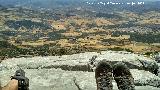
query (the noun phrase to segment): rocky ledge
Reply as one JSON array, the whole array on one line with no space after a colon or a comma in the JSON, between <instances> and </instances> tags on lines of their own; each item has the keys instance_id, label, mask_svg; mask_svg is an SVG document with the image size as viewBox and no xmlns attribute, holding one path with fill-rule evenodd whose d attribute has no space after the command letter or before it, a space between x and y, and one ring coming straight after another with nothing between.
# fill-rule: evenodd
<instances>
[{"instance_id":1,"label":"rocky ledge","mask_svg":"<svg viewBox=\"0 0 160 90\"><path fill-rule=\"evenodd\" d=\"M137 90L159 90L160 88L160 77L158 77L159 73L159 64L155 62L156 61L145 57L141 55L126 52L120 51L122 52L110 51L102 51L101 53L91 52L82 53L78 54L71 55L55 56L42 57L24 58L14 58L6 60L1 62L0 67L0 79L3 87L9 80L11 75L14 75L14 73L19 67L25 70L26 74L26 75L30 80L30 90L96 90L96 85L94 75L94 70L98 62L105 59L108 62L112 65L118 62L124 62L131 70L131 72L134 78L136 87ZM113 81L114 89L114 90L118 90L115 81Z\"/></svg>"}]
</instances>

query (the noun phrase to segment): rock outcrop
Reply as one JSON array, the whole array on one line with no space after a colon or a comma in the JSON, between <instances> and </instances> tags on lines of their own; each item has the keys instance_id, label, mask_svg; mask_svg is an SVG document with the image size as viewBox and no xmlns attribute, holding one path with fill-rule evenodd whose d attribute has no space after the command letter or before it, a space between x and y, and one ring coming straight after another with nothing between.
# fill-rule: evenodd
<instances>
[{"instance_id":1,"label":"rock outcrop","mask_svg":"<svg viewBox=\"0 0 160 90\"><path fill-rule=\"evenodd\" d=\"M24 58L14 58L3 61L0 64L0 79L2 83L2 87L3 86L10 80L10 76L14 74L14 73L19 67L25 70L26 71L26 75L30 80L30 90L82 90L96 90L96 85L94 75L94 69L99 61L104 60L104 59L112 65L113 65L118 62L124 62L130 69L135 81L135 83L137 90L145 90L146 88L150 90L159 90L160 88L160 79L159 77L155 75L155 70L158 70L158 64L153 60L145 57L141 55L125 52L105 51L100 52L102 53L90 52L83 53L71 55L55 56L42 57ZM113 81L114 89L114 90L118 90L115 81Z\"/></svg>"}]
</instances>

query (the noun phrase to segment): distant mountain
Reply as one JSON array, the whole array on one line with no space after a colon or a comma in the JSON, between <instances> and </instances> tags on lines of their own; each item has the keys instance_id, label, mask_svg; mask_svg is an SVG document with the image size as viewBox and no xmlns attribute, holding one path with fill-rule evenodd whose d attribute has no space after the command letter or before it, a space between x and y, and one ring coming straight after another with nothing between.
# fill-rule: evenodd
<instances>
[{"instance_id":1,"label":"distant mountain","mask_svg":"<svg viewBox=\"0 0 160 90\"><path fill-rule=\"evenodd\" d=\"M106 6L101 5L101 6L97 4L92 5L94 9L95 9L100 12L109 11L111 11L120 10L118 11L123 10L128 10L134 12L141 13L151 11L160 11L160 6L159 8L160 4L160 0L93 0L95 1L90 0L90 2L98 3L99 2L112 2L116 3L117 2L121 3L125 3L129 2L127 3L136 2L144 2L144 4L140 5L132 5L134 6L125 4L115 5L110 4L108 5L104 5Z\"/></svg>"},{"instance_id":2,"label":"distant mountain","mask_svg":"<svg viewBox=\"0 0 160 90\"><path fill-rule=\"evenodd\" d=\"M80 3L90 1L101 2L99 1L105 2L109 2L107 1L114 2L128 2L143 1L147 1L145 2L149 1L153 1L151 2L156 1L160 1L160 0L0 0L0 5L11 5L16 6L14 5L19 6L24 6L22 5L26 6L30 6L41 7L51 7L59 5L64 5L62 6L71 5L78 5L78 3Z\"/></svg>"},{"instance_id":3,"label":"distant mountain","mask_svg":"<svg viewBox=\"0 0 160 90\"><path fill-rule=\"evenodd\" d=\"M160 1L154 1L156 2L151 1L153 2L146 2L144 5L140 6L131 6L128 8L126 9L134 12L139 12L139 13L151 11L159 11L160 13L160 6L159 8L160 4Z\"/></svg>"},{"instance_id":4,"label":"distant mountain","mask_svg":"<svg viewBox=\"0 0 160 90\"><path fill-rule=\"evenodd\" d=\"M74 5L75 5L79 2L81 1L79 0L0 0L0 5L7 6L21 6L30 7L28 6L33 7L41 7L48 8L52 8L62 5L60 6Z\"/></svg>"},{"instance_id":5,"label":"distant mountain","mask_svg":"<svg viewBox=\"0 0 160 90\"><path fill-rule=\"evenodd\" d=\"M91 10L91 9L97 11L103 12L104 11L123 10L125 9L127 10L141 13L141 12L153 10L159 11L160 9L160 0L0 0L0 5L5 6L15 6L22 7L39 8L47 8L51 9L56 8L63 8L65 9L69 7L69 8L73 8L76 7L74 8L80 7ZM132 5L134 6L128 5L107 5L105 6L101 5L103 6L97 5L92 5L90 6L85 3L88 2L96 2L94 3L103 2L138 2L138 1L142 2L143 1L146 3L143 5Z\"/></svg>"}]
</instances>

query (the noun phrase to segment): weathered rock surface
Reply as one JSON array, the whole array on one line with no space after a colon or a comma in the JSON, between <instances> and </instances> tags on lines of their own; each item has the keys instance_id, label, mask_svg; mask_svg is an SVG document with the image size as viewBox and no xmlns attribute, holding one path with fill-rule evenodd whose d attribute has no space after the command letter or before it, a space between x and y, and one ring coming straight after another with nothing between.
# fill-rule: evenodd
<instances>
[{"instance_id":1,"label":"weathered rock surface","mask_svg":"<svg viewBox=\"0 0 160 90\"><path fill-rule=\"evenodd\" d=\"M93 52L89 52L78 54L71 55L57 56L42 57L24 58L14 58L3 61L0 65L0 79L2 83L3 87L9 80L9 77L14 74L15 71L20 67L26 71L26 75L30 80L30 90L96 90L96 85L94 76L94 72L89 72L93 70L98 62L104 59L109 62L113 65L117 62L122 62L126 63L129 68L131 68L131 72L134 78L137 90L159 90L160 88L160 78L154 74L153 75L153 70L157 68L158 64L153 60L142 56L140 55L124 52L102 51L104 52L99 53ZM113 81L114 89L114 90L118 90L115 81Z\"/></svg>"},{"instance_id":2,"label":"weathered rock surface","mask_svg":"<svg viewBox=\"0 0 160 90\"><path fill-rule=\"evenodd\" d=\"M65 71L58 69L25 69L26 73L26 75L30 80L30 90L79 90L78 88L80 88L80 90L92 90L96 90L96 85L94 76L94 72L73 71ZM158 90L158 88L156 87L152 87L155 86L160 85L160 78L151 73L147 71L139 70L135 69L131 69L131 72L134 78L135 82L135 83L137 90L141 90L142 88L145 90L144 88L152 88L148 90ZM9 77L14 74L15 70L13 69L11 70L3 71L2 70L0 74L2 83L3 86L7 84L7 83L10 79ZM114 90L118 90L116 84L113 80Z\"/></svg>"},{"instance_id":3,"label":"weathered rock surface","mask_svg":"<svg viewBox=\"0 0 160 90\"><path fill-rule=\"evenodd\" d=\"M78 71L87 71L92 67L88 67L88 64L90 64L90 59L91 61L92 57L96 56L96 57L93 63L95 64L104 59L107 59L105 60L112 63L110 64L113 64L117 62L123 62L127 64L129 68L134 69L147 70L151 72L153 72L154 69L157 69L158 66L154 60L147 58L144 57L139 55L126 52L118 52L108 51L104 51L100 53L93 52L89 52L77 54L72 55L56 56L43 57L25 58L16 58L8 59L8 60L1 63L4 67L5 65L6 69L9 69L16 68L18 64L21 68L33 69L44 68L50 69L48 68L60 68L64 70Z\"/></svg>"}]
</instances>

